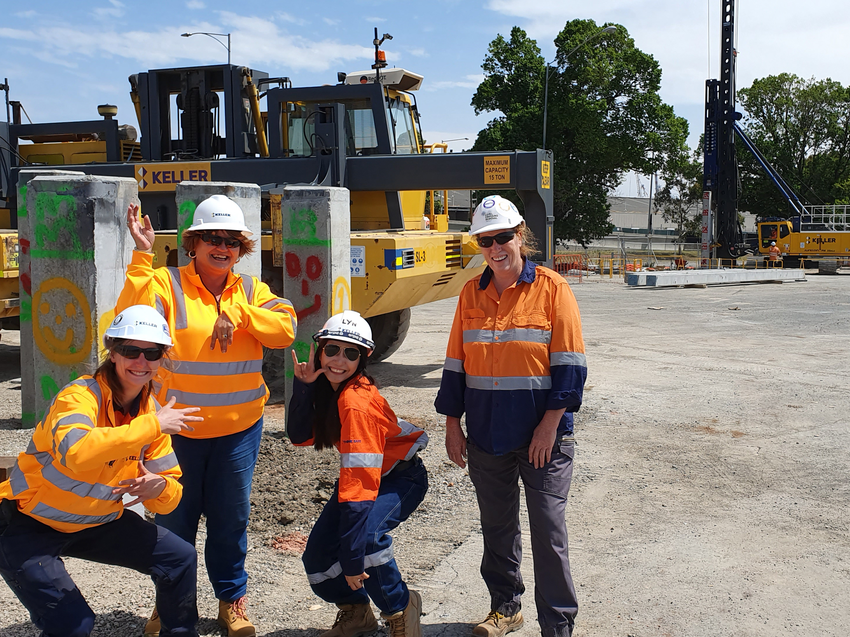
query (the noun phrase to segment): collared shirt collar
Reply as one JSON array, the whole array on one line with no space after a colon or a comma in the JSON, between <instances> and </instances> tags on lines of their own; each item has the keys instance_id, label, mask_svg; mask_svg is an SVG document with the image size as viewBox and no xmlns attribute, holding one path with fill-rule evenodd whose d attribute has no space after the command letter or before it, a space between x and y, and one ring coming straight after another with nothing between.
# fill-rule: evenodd
<instances>
[{"instance_id":1,"label":"collared shirt collar","mask_svg":"<svg viewBox=\"0 0 850 637\"><path fill-rule=\"evenodd\" d=\"M534 282L536 277L536 270L537 264L526 258L523 258L524 265L516 283L526 282L530 284ZM489 286L493 273L490 267L487 266L481 276L479 284L479 289L484 290Z\"/></svg>"},{"instance_id":2,"label":"collared shirt collar","mask_svg":"<svg viewBox=\"0 0 850 637\"><path fill-rule=\"evenodd\" d=\"M194 258L186 267L186 273L190 281L198 288L205 288L200 276L196 270ZM237 280L236 274L235 276L231 269L227 274L227 281L224 288L225 290L231 287Z\"/></svg>"}]
</instances>

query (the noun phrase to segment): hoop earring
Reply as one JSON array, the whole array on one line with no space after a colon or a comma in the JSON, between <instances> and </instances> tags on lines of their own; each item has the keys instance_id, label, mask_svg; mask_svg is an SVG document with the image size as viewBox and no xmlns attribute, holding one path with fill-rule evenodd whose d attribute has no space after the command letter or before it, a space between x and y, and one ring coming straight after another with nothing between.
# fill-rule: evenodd
<instances>
[{"instance_id":1,"label":"hoop earring","mask_svg":"<svg viewBox=\"0 0 850 637\"><path fill-rule=\"evenodd\" d=\"M190 259L194 259L196 256L196 252L193 250L192 250L188 252L187 255Z\"/></svg>"}]
</instances>

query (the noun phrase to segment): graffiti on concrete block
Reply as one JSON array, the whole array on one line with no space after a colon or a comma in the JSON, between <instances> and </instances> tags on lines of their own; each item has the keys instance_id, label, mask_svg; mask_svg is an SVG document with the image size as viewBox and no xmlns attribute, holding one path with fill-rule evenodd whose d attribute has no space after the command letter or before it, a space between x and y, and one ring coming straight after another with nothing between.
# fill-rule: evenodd
<instances>
[{"instance_id":1,"label":"graffiti on concrete block","mask_svg":"<svg viewBox=\"0 0 850 637\"><path fill-rule=\"evenodd\" d=\"M86 360L91 352L93 339L92 316L89 303L82 291L73 283L61 277L46 279L34 292L30 311L32 319L34 342L48 360L61 365L72 365Z\"/></svg>"},{"instance_id":2,"label":"graffiti on concrete block","mask_svg":"<svg viewBox=\"0 0 850 637\"><path fill-rule=\"evenodd\" d=\"M94 256L94 249L84 249L80 239L80 232L77 215L77 202L73 196L54 192L40 192L36 194L35 218L32 224L34 245L30 246L30 254L32 258L54 258L84 260L92 260Z\"/></svg>"}]
</instances>

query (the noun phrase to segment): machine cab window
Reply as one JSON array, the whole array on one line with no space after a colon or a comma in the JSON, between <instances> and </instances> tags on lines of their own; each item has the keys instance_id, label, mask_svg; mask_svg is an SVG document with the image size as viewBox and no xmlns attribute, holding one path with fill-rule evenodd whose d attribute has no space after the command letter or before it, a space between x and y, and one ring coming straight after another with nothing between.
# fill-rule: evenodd
<instances>
[{"instance_id":1,"label":"machine cab window","mask_svg":"<svg viewBox=\"0 0 850 637\"><path fill-rule=\"evenodd\" d=\"M768 249L772 241L778 241L778 224L761 224L759 229L760 233L761 247L764 249Z\"/></svg>"}]
</instances>

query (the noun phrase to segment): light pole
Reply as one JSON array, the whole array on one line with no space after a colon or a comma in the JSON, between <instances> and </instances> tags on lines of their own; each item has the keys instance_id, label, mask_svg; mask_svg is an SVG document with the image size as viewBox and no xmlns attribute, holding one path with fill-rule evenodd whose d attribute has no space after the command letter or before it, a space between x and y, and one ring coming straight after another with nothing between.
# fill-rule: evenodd
<instances>
[{"instance_id":1,"label":"light pole","mask_svg":"<svg viewBox=\"0 0 850 637\"><path fill-rule=\"evenodd\" d=\"M194 32L190 33L185 33L181 34L181 37L189 37L195 35L207 35L226 48L228 56L228 65L231 65L231 34L229 33L225 34L221 33L199 32ZM227 37L227 45L216 37L216 36Z\"/></svg>"},{"instance_id":2,"label":"light pole","mask_svg":"<svg viewBox=\"0 0 850 637\"><path fill-rule=\"evenodd\" d=\"M546 142L548 107L548 87L549 81L550 63L546 63L546 68L544 98L543 129L543 150L546 150ZM564 60L565 64L568 61L569 57L585 44L591 40L603 34L617 32L616 26L608 26L598 30L587 37L565 55Z\"/></svg>"}]
</instances>

